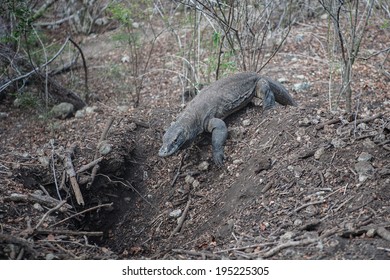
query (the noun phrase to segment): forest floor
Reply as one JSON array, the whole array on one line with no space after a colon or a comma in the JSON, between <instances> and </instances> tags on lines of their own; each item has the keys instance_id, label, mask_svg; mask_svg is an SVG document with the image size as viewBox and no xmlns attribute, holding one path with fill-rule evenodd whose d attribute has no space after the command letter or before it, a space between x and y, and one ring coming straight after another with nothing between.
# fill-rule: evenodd
<instances>
[{"instance_id":1,"label":"forest floor","mask_svg":"<svg viewBox=\"0 0 390 280\"><path fill-rule=\"evenodd\" d=\"M326 21L295 25L283 47L261 74L276 79L284 78L285 85L298 103L298 107L279 107L264 113L262 108L251 104L228 118L229 136L225 149L226 161L221 169L212 163L210 135L201 136L194 145L168 158L157 157L164 131L182 109L181 104L182 87L173 71L151 71L145 78L139 106L132 106L128 73L130 65L121 59L127 54L112 38L117 29L83 38L82 47L88 63L90 89L98 99L87 105L94 108L83 116L60 120L41 117L41 111L35 108L15 108L11 96L0 104L0 111L7 114L0 123L0 259L255 259L390 259L390 81L379 69L387 53L381 53L366 59L357 59L353 75L354 114L339 111L331 113L328 107L328 87L329 75L326 44ZM91 168L77 174L84 205L78 203L68 181L63 182L67 151L73 144L77 145L72 160L75 171L99 157L99 140L106 126L110 128L105 138L111 150L102 160L93 184L89 184ZM386 33L373 22L359 54L363 58L388 47ZM165 69L169 63L168 54L174 53L169 35L159 38L151 63L154 69ZM308 90L292 91L293 84L310 82ZM390 63L388 59L383 68L390 69ZM180 212L181 218L171 217ZM177 227L182 217L184 222Z\"/></svg>"}]
</instances>

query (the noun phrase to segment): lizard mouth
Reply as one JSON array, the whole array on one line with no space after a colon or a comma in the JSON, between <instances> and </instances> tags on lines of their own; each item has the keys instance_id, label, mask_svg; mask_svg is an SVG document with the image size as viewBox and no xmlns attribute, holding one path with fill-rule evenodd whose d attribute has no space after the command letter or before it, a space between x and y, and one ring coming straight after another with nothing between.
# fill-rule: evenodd
<instances>
[{"instance_id":1,"label":"lizard mouth","mask_svg":"<svg viewBox=\"0 0 390 280\"><path fill-rule=\"evenodd\" d=\"M158 155L161 157L166 157L171 155L177 151L173 149L169 151L167 147L161 147L161 149L159 151Z\"/></svg>"}]
</instances>

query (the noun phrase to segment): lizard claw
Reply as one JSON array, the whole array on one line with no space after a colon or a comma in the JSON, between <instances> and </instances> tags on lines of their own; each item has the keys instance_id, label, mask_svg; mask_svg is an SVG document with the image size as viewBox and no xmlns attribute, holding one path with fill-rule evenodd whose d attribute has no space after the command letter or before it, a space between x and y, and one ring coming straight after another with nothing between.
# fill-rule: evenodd
<instances>
[{"instance_id":1,"label":"lizard claw","mask_svg":"<svg viewBox=\"0 0 390 280\"><path fill-rule=\"evenodd\" d=\"M223 166L224 155L223 152L214 152L213 155L214 163L219 167Z\"/></svg>"}]
</instances>

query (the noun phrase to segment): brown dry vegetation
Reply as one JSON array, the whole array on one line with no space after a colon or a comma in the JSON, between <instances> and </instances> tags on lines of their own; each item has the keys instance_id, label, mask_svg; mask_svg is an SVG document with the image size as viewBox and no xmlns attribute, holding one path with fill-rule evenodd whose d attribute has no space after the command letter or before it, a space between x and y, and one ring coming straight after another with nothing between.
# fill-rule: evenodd
<instances>
[{"instance_id":1,"label":"brown dry vegetation","mask_svg":"<svg viewBox=\"0 0 390 280\"><path fill-rule=\"evenodd\" d=\"M100 99L89 104L98 108L84 117L61 120L39 117L40 111L35 108L13 108L11 96L0 102L0 111L9 115L0 122L0 257L7 259L43 259L47 258L66 259L203 259L253 259L260 258L283 259L390 259L390 80L377 68L384 60L386 52L364 59L371 54L388 47L388 30L380 29L381 21L375 18L370 22L360 56L354 67L354 113L329 112L327 100L329 75L326 45L327 20L315 18L293 26L290 35L280 51L261 73L274 79L285 78L287 87L291 90L293 84L304 81L311 82L310 90L291 93L300 105L296 108L279 107L265 114L260 107L251 105L228 118L229 136L225 150L227 158L224 167L218 168L212 163L209 135L202 137L190 148L174 156L162 159L157 154L164 131L180 110L182 87L173 71L161 71L172 66L171 55L177 51L174 38L168 33L161 35L152 54L151 69L145 78L138 108L133 106L128 74L130 65L121 61L127 49L113 40L119 29L79 38L88 63L90 90ZM90 186L81 182L90 176L90 169L78 176L85 205L78 205L68 181L59 193L69 206L55 209L56 203L34 201L33 194L58 199L56 187L64 176L63 154L73 144L78 144L72 160L76 170L93 160L104 128L112 116L114 120L106 138L113 150L104 157L94 183ZM359 155L371 154L367 179L359 178ZM175 232L179 220L168 215L177 208L183 211L184 222L179 231ZM42 164L42 157L50 160L49 167ZM388 60L383 68L388 70L390 65ZM205 169L204 162L210 163Z\"/></svg>"}]
</instances>

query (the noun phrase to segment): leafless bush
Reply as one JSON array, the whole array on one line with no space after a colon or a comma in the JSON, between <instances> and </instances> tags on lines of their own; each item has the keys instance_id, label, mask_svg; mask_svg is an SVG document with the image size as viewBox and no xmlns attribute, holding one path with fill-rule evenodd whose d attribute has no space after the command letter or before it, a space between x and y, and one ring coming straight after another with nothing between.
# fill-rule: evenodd
<instances>
[{"instance_id":1,"label":"leafless bush","mask_svg":"<svg viewBox=\"0 0 390 280\"><path fill-rule=\"evenodd\" d=\"M330 74L329 101L330 109L334 109L337 104L337 96L345 95L346 101L346 109L349 113L352 108L352 90L351 86L352 82L352 67L359 52L362 40L365 33L367 24L371 14L374 2L373 0L362 1L356 0L345 1L333 0L318 0L328 14L330 22L330 31L328 39ZM334 75L338 72L334 70L340 66L341 76L341 87L337 93L333 92L334 87L333 83Z\"/></svg>"}]
</instances>

